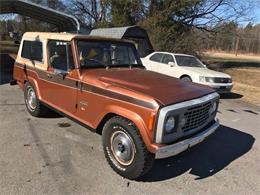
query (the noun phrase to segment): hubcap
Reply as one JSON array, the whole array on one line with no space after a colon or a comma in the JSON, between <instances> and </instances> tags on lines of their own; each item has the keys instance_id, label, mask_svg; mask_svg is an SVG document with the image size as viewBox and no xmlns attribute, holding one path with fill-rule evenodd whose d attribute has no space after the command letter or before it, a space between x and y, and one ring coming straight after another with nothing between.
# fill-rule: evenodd
<instances>
[{"instance_id":1,"label":"hubcap","mask_svg":"<svg viewBox=\"0 0 260 195\"><path fill-rule=\"evenodd\" d=\"M126 166L131 164L133 162L135 151L135 147L131 137L124 132L120 131L115 131L111 137L111 149L114 156L117 161L121 164Z\"/></svg>"},{"instance_id":2,"label":"hubcap","mask_svg":"<svg viewBox=\"0 0 260 195\"><path fill-rule=\"evenodd\" d=\"M182 80L188 82L190 82L190 79L187 77L185 77L180 80Z\"/></svg>"},{"instance_id":3,"label":"hubcap","mask_svg":"<svg viewBox=\"0 0 260 195\"><path fill-rule=\"evenodd\" d=\"M29 88L27 92L27 104L30 110L33 110L31 111L35 110L36 106L36 95L33 89L31 88Z\"/></svg>"}]
</instances>

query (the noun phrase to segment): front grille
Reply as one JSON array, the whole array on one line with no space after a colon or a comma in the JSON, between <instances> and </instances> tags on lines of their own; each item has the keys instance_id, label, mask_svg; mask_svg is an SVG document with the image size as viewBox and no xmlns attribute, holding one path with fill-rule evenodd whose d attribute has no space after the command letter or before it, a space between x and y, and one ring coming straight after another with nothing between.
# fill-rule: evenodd
<instances>
[{"instance_id":1,"label":"front grille","mask_svg":"<svg viewBox=\"0 0 260 195\"><path fill-rule=\"evenodd\" d=\"M231 83L231 79L229 78L220 78L216 77L215 79L214 77L214 82L217 83Z\"/></svg>"},{"instance_id":2,"label":"front grille","mask_svg":"<svg viewBox=\"0 0 260 195\"><path fill-rule=\"evenodd\" d=\"M189 130L195 129L203 125L207 122L207 120L209 117L209 110L211 106L211 102L208 102L188 109L186 113L184 113L184 117L186 122L182 129L184 132L191 131Z\"/></svg>"}]
</instances>

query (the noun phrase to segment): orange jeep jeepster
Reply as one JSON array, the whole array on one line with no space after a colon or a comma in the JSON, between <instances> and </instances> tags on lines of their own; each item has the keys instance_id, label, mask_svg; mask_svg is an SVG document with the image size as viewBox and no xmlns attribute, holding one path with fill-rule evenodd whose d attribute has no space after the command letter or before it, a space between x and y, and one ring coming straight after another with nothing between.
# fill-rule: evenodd
<instances>
[{"instance_id":1,"label":"orange jeep jeepster","mask_svg":"<svg viewBox=\"0 0 260 195\"><path fill-rule=\"evenodd\" d=\"M23 89L26 107L31 115L36 116L47 114L47 107L51 108L101 134L102 134L103 147L106 158L111 167L121 176L131 179L135 179L145 174L151 168L155 158L164 158L173 156L199 143L209 136L218 128L219 124L215 118L218 106L219 96L215 91L210 88L197 84L181 81L175 78L148 71L144 68L133 43L125 40L61 33L37 33L24 34L14 68L14 79L10 84L17 84Z\"/></svg>"}]
</instances>

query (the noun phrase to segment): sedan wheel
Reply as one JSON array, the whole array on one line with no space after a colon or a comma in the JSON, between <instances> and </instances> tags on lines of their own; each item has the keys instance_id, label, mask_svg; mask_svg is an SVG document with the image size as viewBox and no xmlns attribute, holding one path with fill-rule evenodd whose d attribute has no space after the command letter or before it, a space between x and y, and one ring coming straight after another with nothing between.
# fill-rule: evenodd
<instances>
[{"instance_id":1,"label":"sedan wheel","mask_svg":"<svg viewBox=\"0 0 260 195\"><path fill-rule=\"evenodd\" d=\"M186 82L192 82L191 78L186 76L185 76L180 79Z\"/></svg>"}]
</instances>

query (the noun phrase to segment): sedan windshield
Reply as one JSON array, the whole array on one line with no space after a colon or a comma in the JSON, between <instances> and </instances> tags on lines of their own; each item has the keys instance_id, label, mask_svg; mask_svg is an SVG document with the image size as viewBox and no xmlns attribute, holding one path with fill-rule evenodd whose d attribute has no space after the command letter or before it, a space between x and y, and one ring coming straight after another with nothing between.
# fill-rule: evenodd
<instances>
[{"instance_id":1,"label":"sedan windshield","mask_svg":"<svg viewBox=\"0 0 260 195\"><path fill-rule=\"evenodd\" d=\"M176 61L179 66L195 67L204 67L201 61L195 57L193 56L187 56L179 55L175 55Z\"/></svg>"},{"instance_id":2,"label":"sedan windshield","mask_svg":"<svg viewBox=\"0 0 260 195\"><path fill-rule=\"evenodd\" d=\"M130 43L121 42L101 41L91 41L87 40L89 41L78 41L77 47L78 49L78 57L80 64L81 68L88 68L111 67L119 67L126 66L143 67L140 58L137 53L137 51L134 45Z\"/></svg>"}]
</instances>

